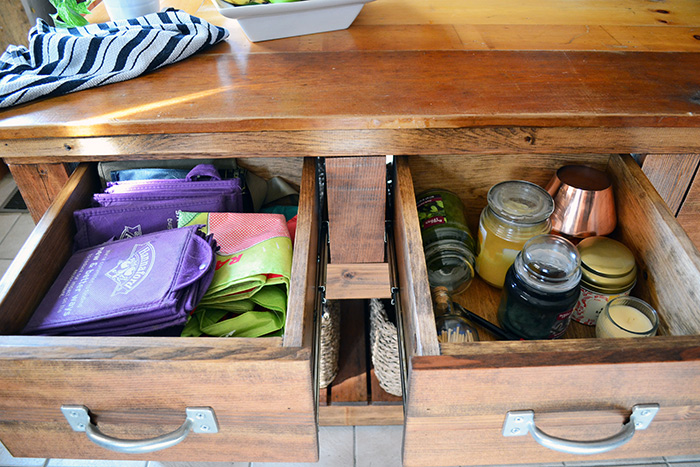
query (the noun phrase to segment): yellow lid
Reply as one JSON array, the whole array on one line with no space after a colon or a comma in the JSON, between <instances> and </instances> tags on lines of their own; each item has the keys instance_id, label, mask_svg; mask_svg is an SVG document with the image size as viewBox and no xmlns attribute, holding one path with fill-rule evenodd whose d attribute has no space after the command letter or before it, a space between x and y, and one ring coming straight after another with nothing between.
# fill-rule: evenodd
<instances>
[{"instance_id":1,"label":"yellow lid","mask_svg":"<svg viewBox=\"0 0 700 467\"><path fill-rule=\"evenodd\" d=\"M634 255L625 245L613 239L601 236L585 238L577 245L581 258L581 264L582 276L581 285L593 291L608 294L620 293L626 291L635 284L637 271Z\"/></svg>"}]
</instances>

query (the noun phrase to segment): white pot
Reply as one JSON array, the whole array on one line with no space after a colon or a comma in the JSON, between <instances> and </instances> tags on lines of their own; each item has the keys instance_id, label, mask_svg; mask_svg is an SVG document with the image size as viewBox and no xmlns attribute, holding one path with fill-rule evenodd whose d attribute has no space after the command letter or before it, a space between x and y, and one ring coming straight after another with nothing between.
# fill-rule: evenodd
<instances>
[{"instance_id":1,"label":"white pot","mask_svg":"<svg viewBox=\"0 0 700 467\"><path fill-rule=\"evenodd\" d=\"M105 6L112 21L133 18L144 15L158 12L160 8L160 4L159 0L104 0Z\"/></svg>"}]
</instances>

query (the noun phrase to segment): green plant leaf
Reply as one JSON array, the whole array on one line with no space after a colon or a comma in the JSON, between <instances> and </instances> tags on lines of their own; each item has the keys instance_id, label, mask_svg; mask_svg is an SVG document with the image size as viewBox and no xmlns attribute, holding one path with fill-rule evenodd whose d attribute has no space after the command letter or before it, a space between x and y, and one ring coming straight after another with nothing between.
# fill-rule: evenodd
<instances>
[{"instance_id":1,"label":"green plant leaf","mask_svg":"<svg viewBox=\"0 0 700 467\"><path fill-rule=\"evenodd\" d=\"M56 27L61 27L66 28L71 27L84 26L90 23L82 16L90 13L89 7L93 0L78 3L78 0L49 0L58 13L50 15L53 20Z\"/></svg>"}]
</instances>

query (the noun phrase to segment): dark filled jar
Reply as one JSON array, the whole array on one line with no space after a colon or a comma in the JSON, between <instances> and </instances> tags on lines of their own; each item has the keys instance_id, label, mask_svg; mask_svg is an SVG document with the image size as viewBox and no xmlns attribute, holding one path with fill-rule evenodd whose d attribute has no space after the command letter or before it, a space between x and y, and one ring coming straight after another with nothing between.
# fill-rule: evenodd
<instances>
[{"instance_id":1,"label":"dark filled jar","mask_svg":"<svg viewBox=\"0 0 700 467\"><path fill-rule=\"evenodd\" d=\"M561 237L553 235L539 235L529 240L517 256L513 264L507 271L498 312L498 320L503 328L525 339L554 339L563 335L569 324L572 311L578 300L580 289L580 257L577 249L572 243Z\"/></svg>"},{"instance_id":2,"label":"dark filled jar","mask_svg":"<svg viewBox=\"0 0 700 467\"><path fill-rule=\"evenodd\" d=\"M468 287L474 276L474 272L476 244L473 236L466 222L463 203L455 193L442 189L433 189L420 193L417 197L417 207L429 282L432 287L446 287L450 293L459 294Z\"/></svg>"}]
</instances>

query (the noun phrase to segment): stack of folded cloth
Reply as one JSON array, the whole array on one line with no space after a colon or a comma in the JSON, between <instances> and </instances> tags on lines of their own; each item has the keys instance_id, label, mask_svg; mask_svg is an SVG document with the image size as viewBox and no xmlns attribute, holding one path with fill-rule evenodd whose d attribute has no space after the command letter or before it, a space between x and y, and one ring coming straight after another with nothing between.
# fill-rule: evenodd
<instances>
[{"instance_id":1,"label":"stack of folded cloth","mask_svg":"<svg viewBox=\"0 0 700 467\"><path fill-rule=\"evenodd\" d=\"M114 336L144 334L171 329L180 332L190 313L201 299L212 280L214 273L216 244L211 235L202 234L199 225L185 228L166 230L137 237L108 242L77 251L71 257L24 329L24 334Z\"/></svg>"},{"instance_id":2,"label":"stack of folded cloth","mask_svg":"<svg viewBox=\"0 0 700 467\"><path fill-rule=\"evenodd\" d=\"M210 287L193 313L183 331L182 336L198 336L202 335L244 337L279 335L284 327L292 261L292 244L285 216L281 214L255 213L215 213L179 212L178 224L183 227L203 224L205 232L214 236L219 248L216 254L216 271Z\"/></svg>"},{"instance_id":3,"label":"stack of folded cloth","mask_svg":"<svg viewBox=\"0 0 700 467\"><path fill-rule=\"evenodd\" d=\"M144 234L177 227L177 212L181 210L205 212L240 212L243 208L241 179L221 180L214 165L202 164L192 169L184 179L133 180L108 183L105 192L93 195L95 207L76 211L74 215L77 231L75 238L75 248L80 249L100 244L113 238L121 239L139 236Z\"/></svg>"}]
</instances>

